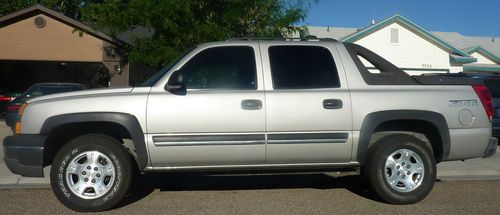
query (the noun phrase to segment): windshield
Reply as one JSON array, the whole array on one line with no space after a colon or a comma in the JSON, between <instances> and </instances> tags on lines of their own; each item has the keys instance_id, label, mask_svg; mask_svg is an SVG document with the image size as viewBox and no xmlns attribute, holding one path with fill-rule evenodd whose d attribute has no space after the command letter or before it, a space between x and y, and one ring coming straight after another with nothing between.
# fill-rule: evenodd
<instances>
[{"instance_id":1,"label":"windshield","mask_svg":"<svg viewBox=\"0 0 500 215\"><path fill-rule=\"evenodd\" d=\"M77 85L35 85L22 94L20 97L27 98L31 98L46 95L58 93L74 91L81 90L82 88L81 86Z\"/></svg>"},{"instance_id":2,"label":"windshield","mask_svg":"<svg viewBox=\"0 0 500 215\"><path fill-rule=\"evenodd\" d=\"M170 71L173 66L175 65L182 59L190 52L197 47L195 46L190 48L184 52L178 57L165 66L149 78L142 84L139 86L146 87L150 87L154 85L158 81L169 71Z\"/></svg>"}]
</instances>

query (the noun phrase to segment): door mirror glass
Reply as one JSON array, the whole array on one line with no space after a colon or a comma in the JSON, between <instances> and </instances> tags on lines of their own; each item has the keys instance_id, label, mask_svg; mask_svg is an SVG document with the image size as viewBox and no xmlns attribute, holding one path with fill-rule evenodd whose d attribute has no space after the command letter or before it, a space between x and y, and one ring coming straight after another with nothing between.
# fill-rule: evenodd
<instances>
[{"instance_id":1,"label":"door mirror glass","mask_svg":"<svg viewBox=\"0 0 500 215\"><path fill-rule=\"evenodd\" d=\"M169 91L171 93L178 95L186 95L186 89L183 78L182 71L183 70L177 70L173 72L168 81L166 87L165 85L165 90Z\"/></svg>"}]
</instances>

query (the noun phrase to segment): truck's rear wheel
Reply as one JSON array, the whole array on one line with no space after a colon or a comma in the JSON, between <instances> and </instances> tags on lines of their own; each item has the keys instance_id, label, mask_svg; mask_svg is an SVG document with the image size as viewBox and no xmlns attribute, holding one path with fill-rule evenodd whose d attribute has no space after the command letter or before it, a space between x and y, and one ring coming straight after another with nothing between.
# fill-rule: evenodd
<instances>
[{"instance_id":1,"label":"truck's rear wheel","mask_svg":"<svg viewBox=\"0 0 500 215\"><path fill-rule=\"evenodd\" d=\"M373 189L384 201L394 204L409 204L417 202L423 199L429 194L433 187L436 177L436 166L434 157L432 152L426 143L415 137L403 134L396 134L387 136L376 143L369 151L365 168L365 176Z\"/></svg>"},{"instance_id":2,"label":"truck's rear wheel","mask_svg":"<svg viewBox=\"0 0 500 215\"><path fill-rule=\"evenodd\" d=\"M53 191L58 199L68 208L78 211L101 211L109 209L117 204L125 194L130 186L132 174L132 165L130 157L127 152L116 139L103 135L92 134L78 137L72 140L61 149L57 154L52 165L50 177Z\"/></svg>"}]
</instances>

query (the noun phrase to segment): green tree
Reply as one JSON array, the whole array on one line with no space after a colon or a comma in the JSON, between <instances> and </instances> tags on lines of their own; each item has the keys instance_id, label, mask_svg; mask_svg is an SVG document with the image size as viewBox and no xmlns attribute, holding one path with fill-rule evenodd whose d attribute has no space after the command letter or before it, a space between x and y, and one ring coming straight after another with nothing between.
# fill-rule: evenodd
<instances>
[{"instance_id":1,"label":"green tree","mask_svg":"<svg viewBox=\"0 0 500 215\"><path fill-rule=\"evenodd\" d=\"M280 37L284 33L290 33L298 28L293 26L305 18L310 2L306 0L191 0L187 1L177 0L110 0L102 2L88 2L83 9L83 21L100 30L106 29L114 36L121 32L129 31L139 26L147 28L154 32L151 37L133 39L133 46L126 47L130 61L156 66L164 65L190 47L201 42L223 40L233 37Z\"/></svg>"}]
</instances>

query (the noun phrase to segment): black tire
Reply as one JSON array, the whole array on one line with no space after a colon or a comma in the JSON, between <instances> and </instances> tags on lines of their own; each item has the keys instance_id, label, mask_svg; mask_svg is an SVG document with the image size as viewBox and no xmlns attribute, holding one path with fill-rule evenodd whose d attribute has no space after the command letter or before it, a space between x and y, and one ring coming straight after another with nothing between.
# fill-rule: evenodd
<instances>
[{"instance_id":1,"label":"black tire","mask_svg":"<svg viewBox=\"0 0 500 215\"><path fill-rule=\"evenodd\" d=\"M412 204L423 200L431 191L434 185L436 178L436 162L432 151L429 145L416 137L404 134L396 134L386 136L373 145L369 150L364 168L363 167L364 174L371 187L380 198L388 203L395 204ZM407 152L415 152L410 156L411 166L407 169L408 165L401 167L405 159L401 156ZM418 171L414 168L414 172L411 172L412 165L425 168ZM421 181L407 187L408 180L414 181ZM419 162L416 161L415 157L419 157ZM392 160L388 161L391 155ZM411 170L409 171L405 174L406 170ZM418 172L423 172L423 174L417 173ZM391 181L392 185L388 182Z\"/></svg>"},{"instance_id":2,"label":"black tire","mask_svg":"<svg viewBox=\"0 0 500 215\"><path fill-rule=\"evenodd\" d=\"M53 192L59 201L67 207L73 210L82 212L99 211L107 210L115 206L123 197L126 193L130 185L132 178L132 162L130 156L124 147L115 139L105 135L95 134L90 134L78 137L65 144L57 154L52 164L50 178ZM77 193L69 187L69 180L73 180L71 173L67 172L68 168L73 168L72 163L77 165L79 163L71 162L83 156L82 160L88 159L84 153L90 152L97 152L103 156L98 158L98 162L102 162L106 165L112 164L113 169L106 172L112 174L105 179L105 172L102 172L102 176L96 172L92 172L94 167L91 167L86 175L94 177L101 177L102 181L101 184L105 184L106 179L108 183L101 193L97 195L97 191L90 188L89 192L94 192L95 196L88 199L77 195ZM77 181L84 183L83 179L76 178ZM111 163L109 163L102 157L107 157ZM88 171L81 168L82 173ZM95 164L96 167L103 163ZM100 171L105 171L103 167ZM86 177L87 183L90 183ZM91 186L89 185L80 185L83 186ZM84 166L88 164L81 164Z\"/></svg>"}]
</instances>

